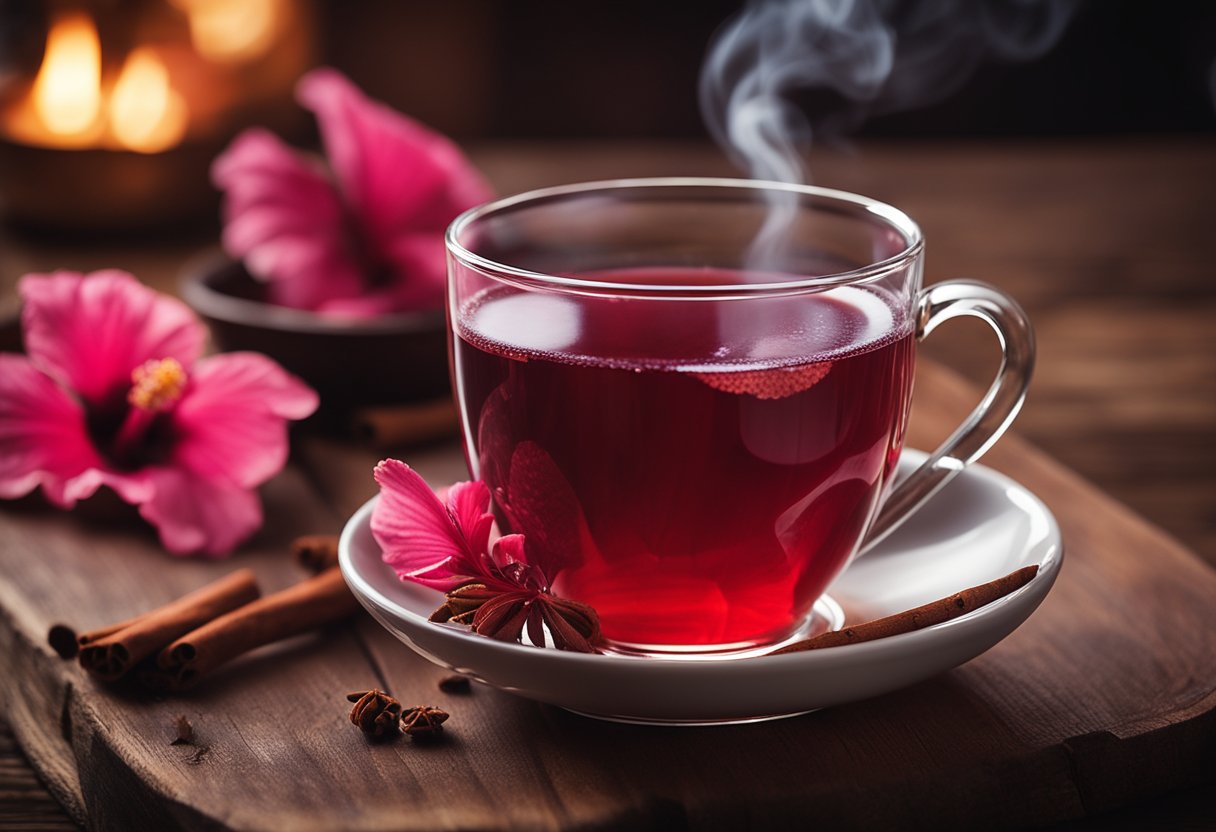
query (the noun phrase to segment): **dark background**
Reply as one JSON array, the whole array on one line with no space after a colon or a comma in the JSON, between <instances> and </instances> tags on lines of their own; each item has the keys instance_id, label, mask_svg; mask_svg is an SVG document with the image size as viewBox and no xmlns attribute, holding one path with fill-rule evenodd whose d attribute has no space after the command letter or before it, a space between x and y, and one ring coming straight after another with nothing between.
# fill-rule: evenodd
<instances>
[{"instance_id":1,"label":"dark background","mask_svg":"<svg viewBox=\"0 0 1216 832\"><path fill-rule=\"evenodd\" d=\"M696 104L696 82L706 47L714 31L743 5L729 0L578 2L547 0L416 2L325 0L320 7L323 59L349 73L366 91L458 138L697 138L706 136ZM857 135L931 138L1212 132L1216 129L1212 69L1216 53L1216 2L1090 0L1081 2L1061 40L1045 57L1026 64L982 64L961 90L935 105L867 120Z\"/></svg>"}]
</instances>

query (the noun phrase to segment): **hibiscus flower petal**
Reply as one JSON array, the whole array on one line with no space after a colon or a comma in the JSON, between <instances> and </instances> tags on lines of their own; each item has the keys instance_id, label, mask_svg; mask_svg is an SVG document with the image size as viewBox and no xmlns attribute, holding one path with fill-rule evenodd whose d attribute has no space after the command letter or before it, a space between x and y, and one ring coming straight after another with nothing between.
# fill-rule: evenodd
<instances>
[{"instance_id":1,"label":"hibiscus flower petal","mask_svg":"<svg viewBox=\"0 0 1216 832\"><path fill-rule=\"evenodd\" d=\"M151 499L155 492L155 483L147 468L135 471L120 471L110 468L103 468L94 472L97 482L110 488L116 492L121 499L130 504L139 505Z\"/></svg>"},{"instance_id":2,"label":"hibiscus flower petal","mask_svg":"<svg viewBox=\"0 0 1216 832\"><path fill-rule=\"evenodd\" d=\"M442 235L431 232L402 232L387 244L388 257L402 274L412 276L409 280L398 281L390 287L398 309L422 308L428 306L438 307L442 305L446 284L446 246Z\"/></svg>"},{"instance_id":3,"label":"hibiscus flower petal","mask_svg":"<svg viewBox=\"0 0 1216 832\"><path fill-rule=\"evenodd\" d=\"M243 260L251 275L268 282L272 301L295 308L316 309L329 299L357 297L363 289L363 275L358 263L352 258L347 240L343 206L332 181L317 161L295 151L267 131L255 128L242 133L212 164L212 180L225 194L223 244L230 257Z\"/></svg>"},{"instance_id":4,"label":"hibiscus flower petal","mask_svg":"<svg viewBox=\"0 0 1216 832\"><path fill-rule=\"evenodd\" d=\"M489 569L510 585L533 590L543 590L548 588L548 579L540 569L533 565L529 564L525 546L525 536L521 534L508 534L495 541L492 552L488 557Z\"/></svg>"},{"instance_id":5,"label":"hibiscus flower petal","mask_svg":"<svg viewBox=\"0 0 1216 832\"><path fill-rule=\"evenodd\" d=\"M493 550L493 560L496 566L504 570L514 564L527 564L525 549L525 536L521 534L509 534L501 537L495 542Z\"/></svg>"},{"instance_id":6,"label":"hibiscus flower petal","mask_svg":"<svg viewBox=\"0 0 1216 832\"><path fill-rule=\"evenodd\" d=\"M17 286L24 304L22 314L26 351L34 365L77 393L88 405L99 406L125 395L131 384L131 371L150 359L174 358L188 367L201 355L207 335L203 326L183 303L144 286L125 271L105 270L86 275L64 271L43 275L28 275Z\"/></svg>"},{"instance_id":7,"label":"hibiscus flower petal","mask_svg":"<svg viewBox=\"0 0 1216 832\"><path fill-rule=\"evenodd\" d=\"M467 544L467 550L471 555L487 551L490 532L494 519L492 514L488 512L490 496L488 487L480 481L454 483L447 491L444 500L449 512L461 531Z\"/></svg>"},{"instance_id":8,"label":"hibiscus flower petal","mask_svg":"<svg viewBox=\"0 0 1216 832\"><path fill-rule=\"evenodd\" d=\"M318 398L314 391L271 359L258 353L238 352L213 356L199 361L193 370L189 386L171 415L177 438L173 452L173 463L204 479L252 489L278 472L286 462L289 450L287 420L306 418L317 408Z\"/></svg>"},{"instance_id":9,"label":"hibiscus flower petal","mask_svg":"<svg viewBox=\"0 0 1216 832\"><path fill-rule=\"evenodd\" d=\"M549 454L536 442L529 440L518 444L510 455L506 502L509 506L515 529L527 535L533 564L547 575L555 576L563 569L577 569L589 555L597 552L597 545L591 533L580 500L567 479Z\"/></svg>"},{"instance_id":10,"label":"hibiscus flower petal","mask_svg":"<svg viewBox=\"0 0 1216 832\"><path fill-rule=\"evenodd\" d=\"M359 217L379 254L394 263L403 279L430 285L443 282L443 261L426 261L429 268L438 270L421 272L418 260L395 260L402 252L393 244L399 235L428 231L439 241L450 221L463 211L490 198L493 192L452 141L415 121L363 95L356 86L334 69L320 68L303 77L296 88L301 104L316 114L327 156L346 201Z\"/></svg>"},{"instance_id":11,"label":"hibiscus flower petal","mask_svg":"<svg viewBox=\"0 0 1216 832\"><path fill-rule=\"evenodd\" d=\"M468 543L453 518L420 475L400 460L387 459L375 466L374 477L380 488L380 498L373 510L371 523L372 533L383 551L383 560L391 566L400 577L444 590L455 587L462 578L477 574L476 553L468 551ZM462 506L467 498L459 498Z\"/></svg>"},{"instance_id":12,"label":"hibiscus flower petal","mask_svg":"<svg viewBox=\"0 0 1216 832\"><path fill-rule=\"evenodd\" d=\"M209 479L179 468L156 467L145 472L152 489L151 497L141 505L140 514L158 530L162 543L169 551L180 555L201 553L214 557L225 556L262 524L262 508L256 492L224 481Z\"/></svg>"},{"instance_id":13,"label":"hibiscus flower petal","mask_svg":"<svg viewBox=\"0 0 1216 832\"><path fill-rule=\"evenodd\" d=\"M11 499L26 495L40 485L49 501L62 507L71 507L77 500L91 495L100 483L96 471L103 463L87 436L84 410L66 391L23 356L0 352L0 498Z\"/></svg>"}]
</instances>

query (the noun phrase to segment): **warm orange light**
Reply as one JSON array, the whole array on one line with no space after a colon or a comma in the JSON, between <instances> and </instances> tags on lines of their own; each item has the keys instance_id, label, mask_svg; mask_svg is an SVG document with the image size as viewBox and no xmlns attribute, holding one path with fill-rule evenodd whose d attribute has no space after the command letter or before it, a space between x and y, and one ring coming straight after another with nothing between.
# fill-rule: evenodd
<instances>
[{"instance_id":1,"label":"warm orange light","mask_svg":"<svg viewBox=\"0 0 1216 832\"><path fill-rule=\"evenodd\" d=\"M109 104L110 129L115 140L125 148L147 153L154 153L176 145L181 141L186 131L188 116L184 100L171 88L168 70L152 49L141 47L132 51L127 58L116 83Z\"/></svg>"},{"instance_id":2,"label":"warm orange light","mask_svg":"<svg viewBox=\"0 0 1216 832\"><path fill-rule=\"evenodd\" d=\"M203 57L219 63L232 63L249 61L265 53L278 35L282 19L282 0L174 0L175 4L187 15L193 47Z\"/></svg>"},{"instance_id":3,"label":"warm orange light","mask_svg":"<svg viewBox=\"0 0 1216 832\"><path fill-rule=\"evenodd\" d=\"M90 12L109 14L112 6L124 6L123 0L106 0L52 13L41 68L24 90L13 83L0 101L0 137L14 143L47 148L116 150L157 153L193 140L211 140L229 130L232 120L245 120L253 102L277 101L310 60L310 29L299 21L296 0L164 0L138 5L148 11L116 16L114 27L96 26ZM122 32L102 44L98 32ZM48 4L61 10L65 3ZM188 30L191 43L182 42ZM144 39L131 44L132 35Z\"/></svg>"},{"instance_id":4,"label":"warm orange light","mask_svg":"<svg viewBox=\"0 0 1216 832\"><path fill-rule=\"evenodd\" d=\"M57 19L50 28L44 58L32 90L33 107L38 119L51 134L60 137L71 137L90 132L97 124L101 106L101 50L96 28L88 16L79 12L71 12Z\"/></svg>"}]
</instances>

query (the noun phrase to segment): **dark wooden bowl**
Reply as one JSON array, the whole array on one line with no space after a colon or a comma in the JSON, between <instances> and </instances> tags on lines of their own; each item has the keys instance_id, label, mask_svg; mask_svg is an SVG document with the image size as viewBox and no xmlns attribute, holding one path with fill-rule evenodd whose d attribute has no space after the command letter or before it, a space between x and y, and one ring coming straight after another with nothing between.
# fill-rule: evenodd
<instances>
[{"instance_id":1,"label":"dark wooden bowl","mask_svg":"<svg viewBox=\"0 0 1216 832\"><path fill-rule=\"evenodd\" d=\"M265 353L313 386L321 396L320 421L345 424L358 409L428 401L450 396L445 320L442 310L383 316L373 319L348 321L266 303L264 285L254 280L241 265L221 255L208 255L185 268L181 293L188 304L209 324L216 347L225 351L250 350Z\"/></svg>"}]
</instances>

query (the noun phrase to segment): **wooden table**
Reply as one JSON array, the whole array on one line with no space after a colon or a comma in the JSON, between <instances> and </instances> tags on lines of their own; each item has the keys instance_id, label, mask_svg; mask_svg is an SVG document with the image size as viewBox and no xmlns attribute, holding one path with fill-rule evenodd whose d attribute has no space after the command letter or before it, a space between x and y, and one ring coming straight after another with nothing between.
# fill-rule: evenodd
<instances>
[{"instance_id":1,"label":"wooden table","mask_svg":"<svg viewBox=\"0 0 1216 832\"><path fill-rule=\"evenodd\" d=\"M1038 326L1041 368L1018 431L1048 452L1043 456L1017 440L999 445L990 460L1044 495L1068 528L1083 529L1082 507L1051 503L1051 489L1115 516L1121 536L1106 541L1081 530L1085 543L1117 547L1139 542L1147 557L1188 566L1199 586L1212 578L1181 547L1066 474L1047 457L1062 461L1181 538L1209 563L1216 563L1216 524L1210 510L1216 496L1216 329L1211 324L1216 307L1204 247L1216 204L1216 148L1201 139L1060 144L867 146L854 156L820 155L812 161L817 183L870 194L902 206L921 222L927 234L929 280L955 276L978 277L1000 285L1021 300ZM475 156L502 192L567 181L629 175L716 174L726 171L711 150L681 146L528 146L482 147ZM24 270L124 266L157 286L169 287L193 242L74 246L19 241L0 249L0 288L11 305L10 286ZM1151 820L1202 821L1205 809L1196 790L1152 798L1171 783L1122 783L1112 762L1111 771L1091 770L1077 774L1083 793L1060 797L1057 814L1024 815L1023 821L1048 822L1119 807L1097 823L1133 826ZM0 819L23 820L50 828L69 823L36 785L6 734L0 734ZM989 374L996 355L980 328L961 323L933 336L925 351L979 383ZM919 391L935 400L918 402L915 443L926 446L964 404L969 390L931 367ZM1199 686L1192 706L1210 719L1213 666L1187 669L1169 664L1169 636L1162 637L1162 672L1179 683ZM304 457L323 484L328 464L359 459L362 451L311 444ZM294 487L291 473L268 490L272 506ZM328 500L336 519L355 497L348 490ZM451 471L452 455L441 450L428 457L441 471ZM1198 780L1212 775L1210 755L1206 771L1191 772ZM1058 591L1048 603L1069 597ZM920 688L904 696L926 696Z\"/></svg>"}]
</instances>

